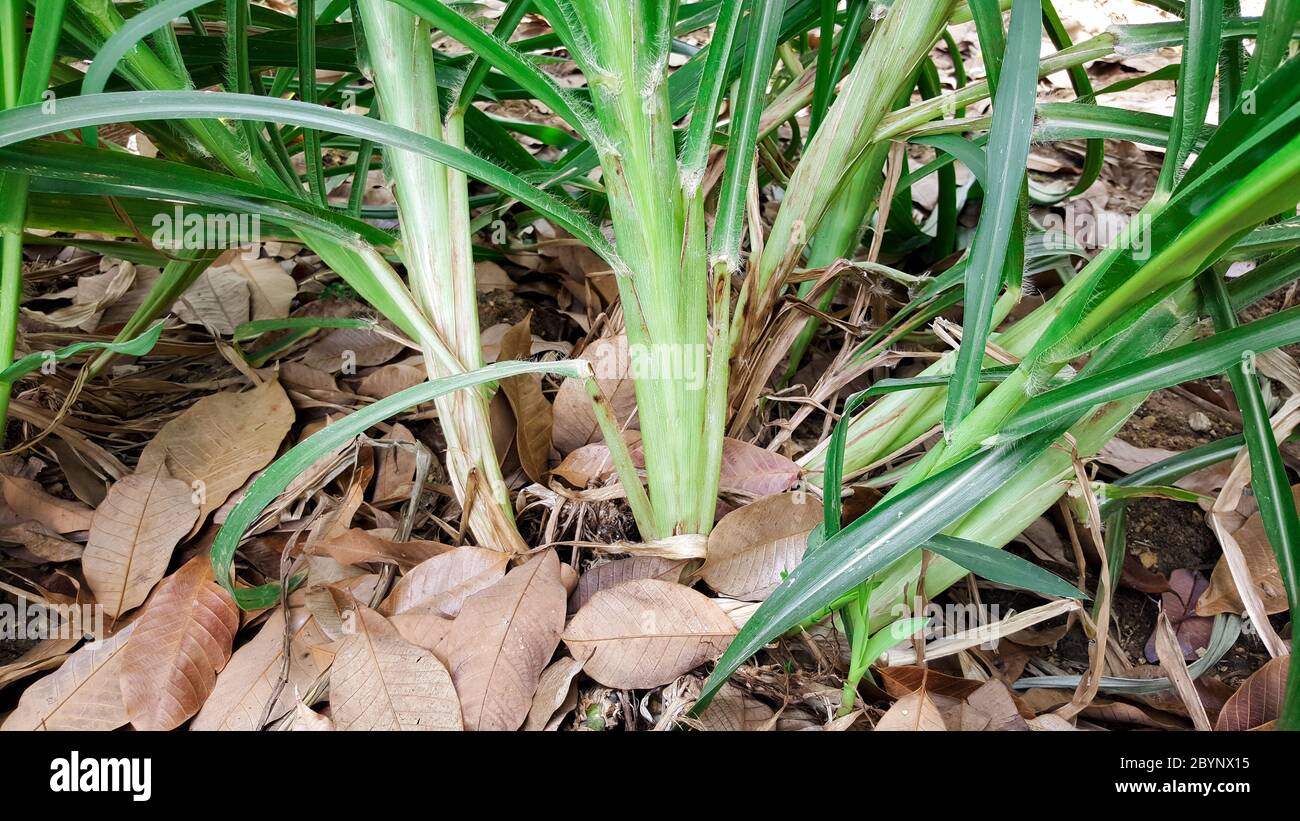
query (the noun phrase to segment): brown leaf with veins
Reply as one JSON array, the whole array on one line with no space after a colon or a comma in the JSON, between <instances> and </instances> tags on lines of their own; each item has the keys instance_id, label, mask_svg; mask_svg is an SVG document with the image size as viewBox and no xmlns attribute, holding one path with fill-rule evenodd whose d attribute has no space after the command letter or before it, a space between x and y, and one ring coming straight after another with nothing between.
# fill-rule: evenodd
<instances>
[{"instance_id":1,"label":"brown leaf with veins","mask_svg":"<svg viewBox=\"0 0 1300 821\"><path fill-rule=\"evenodd\" d=\"M290 400L278 382L271 381L244 393L224 392L204 397L180 415L166 423L142 453L137 466L137 473L147 473L164 461L171 474L202 495L195 529L255 472L266 466L275 456L281 442L296 419Z\"/></svg>"},{"instance_id":2,"label":"brown leaf with veins","mask_svg":"<svg viewBox=\"0 0 1300 821\"><path fill-rule=\"evenodd\" d=\"M558 557L551 549L508 572L500 581L468 598L442 646L462 704L466 730L516 730L522 725L529 711L542 673L559 643L564 624L566 594L560 576Z\"/></svg>"},{"instance_id":3,"label":"brown leaf with veins","mask_svg":"<svg viewBox=\"0 0 1300 821\"><path fill-rule=\"evenodd\" d=\"M111 638L87 643L68 657L58 669L29 686L23 693L16 708L0 726L1 730L63 730L110 731L127 724L128 717L119 680L123 649L135 625L131 625L121 630Z\"/></svg>"},{"instance_id":4,"label":"brown leaf with veins","mask_svg":"<svg viewBox=\"0 0 1300 821\"><path fill-rule=\"evenodd\" d=\"M573 681L582 668L581 663L565 655L546 668L541 677L528 714L522 729L526 731L539 731L556 729L563 718L576 704L576 690Z\"/></svg>"},{"instance_id":5,"label":"brown leaf with veins","mask_svg":"<svg viewBox=\"0 0 1300 821\"><path fill-rule=\"evenodd\" d=\"M634 382L630 377L630 355L626 336L601 338L591 342L579 357L592 363L595 379L611 405L617 425L625 429L637 429ZM582 379L567 378L561 384L554 401L552 443L562 456L584 445L601 440L601 434Z\"/></svg>"},{"instance_id":6,"label":"brown leaf with veins","mask_svg":"<svg viewBox=\"0 0 1300 821\"><path fill-rule=\"evenodd\" d=\"M1253 583L1258 592L1266 614L1271 615L1287 611L1288 605L1285 589L1275 554L1266 535L1261 514L1256 512L1232 535L1241 549ZM1224 613L1241 614L1245 609L1225 558L1220 557L1211 574L1209 586L1196 603L1196 612L1204 617ZM1296 501L1300 505L1300 484L1291 489Z\"/></svg>"},{"instance_id":7,"label":"brown leaf with veins","mask_svg":"<svg viewBox=\"0 0 1300 821\"><path fill-rule=\"evenodd\" d=\"M49 494L36 481L7 475L0 475L0 488L5 502L17 520L35 521L44 525L56 533L63 534L89 530L94 512L90 507L79 502L62 499Z\"/></svg>"},{"instance_id":8,"label":"brown leaf with veins","mask_svg":"<svg viewBox=\"0 0 1300 821\"><path fill-rule=\"evenodd\" d=\"M919 690L902 697L890 707L877 723L875 727L876 731L945 731L949 729L939 707L929 693L924 690Z\"/></svg>"},{"instance_id":9,"label":"brown leaf with veins","mask_svg":"<svg viewBox=\"0 0 1300 821\"><path fill-rule=\"evenodd\" d=\"M112 485L103 501L95 512L82 560L82 570L89 585L108 616L114 618L140 605L164 575L176 545L189 533L198 515L189 485L170 476L161 461L151 469L125 477Z\"/></svg>"},{"instance_id":10,"label":"brown leaf with veins","mask_svg":"<svg viewBox=\"0 0 1300 821\"><path fill-rule=\"evenodd\" d=\"M576 613L598 592L628 581L645 578L649 578L672 582L680 582L686 561L657 556L634 556L610 561L589 567L580 577L576 587L569 599L569 613Z\"/></svg>"},{"instance_id":11,"label":"brown leaf with veins","mask_svg":"<svg viewBox=\"0 0 1300 821\"><path fill-rule=\"evenodd\" d=\"M139 616L123 651L121 687L131 725L140 730L168 730L176 728L197 713L215 686L217 675L230 659L234 635L239 625L238 609L229 593L214 582L209 558L200 554L158 585Z\"/></svg>"},{"instance_id":12,"label":"brown leaf with veins","mask_svg":"<svg viewBox=\"0 0 1300 821\"><path fill-rule=\"evenodd\" d=\"M516 420L515 443L520 463L528 477L535 482L542 482L548 470L553 428L553 408L542 392L540 375L524 374L500 380L500 386L510 405ZM527 359L531 353L532 338L530 329L531 311L524 319L510 328L502 338L499 361Z\"/></svg>"},{"instance_id":13,"label":"brown leaf with veins","mask_svg":"<svg viewBox=\"0 0 1300 821\"><path fill-rule=\"evenodd\" d=\"M807 535L822 519L821 506L801 494L780 493L764 497L725 515L709 536L708 556L700 572L705 582L718 593L737 599L749 601L763 601L800 562L807 545Z\"/></svg>"},{"instance_id":14,"label":"brown leaf with veins","mask_svg":"<svg viewBox=\"0 0 1300 821\"><path fill-rule=\"evenodd\" d=\"M684 585L651 579L638 579L598 592L573 618L562 636L572 655L583 662L584 671L601 684L616 689L646 689L664 685L700 665L718 658L737 631L731 620L712 600Z\"/></svg>"},{"instance_id":15,"label":"brown leaf with veins","mask_svg":"<svg viewBox=\"0 0 1300 821\"><path fill-rule=\"evenodd\" d=\"M1271 659L1242 683L1238 690L1228 700L1219 713L1215 726L1216 731L1239 731L1259 728L1279 718L1285 693L1290 657L1285 656Z\"/></svg>"},{"instance_id":16,"label":"brown leaf with veins","mask_svg":"<svg viewBox=\"0 0 1300 821\"><path fill-rule=\"evenodd\" d=\"M428 613L452 619L458 615L468 597L496 583L505 573L509 559L508 554L483 548L463 546L425 560L399 579L379 609L385 614Z\"/></svg>"},{"instance_id":17,"label":"brown leaf with veins","mask_svg":"<svg viewBox=\"0 0 1300 821\"><path fill-rule=\"evenodd\" d=\"M285 618L282 608L276 610L263 624L254 637L235 652L218 677L214 688L190 726L189 730L258 730L265 709L284 671ZM295 613L295 628L290 641L289 677L267 719L274 722L294 708L297 693L305 693L311 686L317 675L311 660L310 643L324 643L327 639L306 613Z\"/></svg>"},{"instance_id":18,"label":"brown leaf with veins","mask_svg":"<svg viewBox=\"0 0 1300 821\"><path fill-rule=\"evenodd\" d=\"M448 671L432 652L409 643L378 612L358 604L349 614L352 633L343 639L330 670L330 695L331 717L337 730L390 730L429 731L462 729L460 705Z\"/></svg>"},{"instance_id":19,"label":"brown leaf with veins","mask_svg":"<svg viewBox=\"0 0 1300 821\"><path fill-rule=\"evenodd\" d=\"M739 687L726 682L709 706L698 718L705 731L757 731L774 729L773 718L775 714L771 707L755 698Z\"/></svg>"}]
</instances>

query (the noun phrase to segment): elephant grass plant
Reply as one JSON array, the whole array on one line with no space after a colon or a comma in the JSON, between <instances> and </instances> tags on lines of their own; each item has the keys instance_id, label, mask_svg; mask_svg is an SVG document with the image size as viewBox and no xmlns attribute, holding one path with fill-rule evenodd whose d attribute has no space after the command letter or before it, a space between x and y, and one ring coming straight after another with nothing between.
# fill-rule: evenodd
<instances>
[{"instance_id":1,"label":"elephant grass plant","mask_svg":"<svg viewBox=\"0 0 1300 821\"><path fill-rule=\"evenodd\" d=\"M1269 0L1262 20L1241 18L1231 2L1168 3L1183 19L1114 29L1072 45L1050 0L692 0L509 0L491 32L443 0L367 0L303 3L293 16L243 1L161 0L142 4L0 0L2 70L0 355L12 360L21 290L21 251L35 227L108 234L121 254L159 256L136 240L133 223L176 205L260 215L273 232L300 241L421 348L431 382L385 399L298 445L267 471L227 520L212 551L219 581L234 588L231 561L248 525L295 474L348 437L416 403L435 401L448 445L447 468L479 544L524 551L491 444L487 402L497 379L549 370L586 381L642 537L705 536L713 525L725 435L760 436L755 420L775 377L793 375L816 330L787 306L800 295L825 314L851 277L884 277L910 287L901 309L877 316L826 377L841 386L947 309L962 305L961 344L918 377L849 401L833 435L802 457L809 485L822 488L828 514L801 563L744 627L706 685L700 710L738 666L781 633L838 610L855 649L846 703L884 639L875 639L920 579L933 596L971 569L944 556L991 555L1075 486L1081 460L1098 452L1151 390L1227 372L1244 417L1253 485L1295 609L1299 530L1251 355L1300 340L1300 323L1291 311L1237 327L1234 313L1300 276L1295 194L1300 188L1300 60L1287 58L1300 12L1298 0ZM608 408L581 363L481 365L475 299L473 240L488 216L506 212L549 219L600 255L615 275L631 353L645 462L643 487ZM1167 149L1156 194L1122 235L1076 273L1031 220L1030 206L1062 199L1025 178L1030 141L1087 140L1084 175L1065 197L1096 180L1105 139L1133 140ZM1082 69L1092 59L1181 45L1178 100L1172 118L1109 107ZM163 257L163 277L117 340L140 338L216 257L211 248ZM841 529L838 502L843 476L893 485L881 504ZM1045 305L1008 324L1028 271L1061 269L1063 286ZM95 140L95 126L130 121L160 147L160 158L140 157ZM546 127L494 119L479 103L531 98L555 116ZM377 153L395 193L396 207L380 214L357 194ZM948 28L973 20L987 76L969 80ZM1037 103L1036 79L1067 70L1080 98L1070 103ZM931 224L914 222L911 187L937 174L939 198ZM958 88L944 92L930 55L942 43L956 63ZM968 197L983 197L974 237L961 236L955 217ZM564 56L583 80L563 87L542 66ZM543 134L556 151L544 161L521 148L519 134ZM1300 724L1300 676L1291 677L1283 725ZM914 169L898 147L908 142L933 148L935 158ZM549 33L512 37L527 12L544 17ZM1254 272L1224 284L1225 261L1260 260ZM782 189L770 227L759 217L761 191ZM237 592L248 608L274 601L275 587ZM920 458L882 478L876 466L908 454ZM1205 125L1216 81L1221 111L1216 128ZM680 38L707 26L709 42L698 50ZM866 229L872 254L864 264L836 266L858 256ZM956 162L977 178L975 188L955 185ZM326 149L347 154L343 169L325 167ZM355 189L345 204L329 194L344 179ZM991 98L991 114L966 117L969 105ZM89 367L98 373L120 348L106 348ZM396 235L375 226L376 216L399 219ZM938 429L944 436L921 454L917 443ZM1044 30L1059 50L1039 57ZM1095 591L1104 622L1106 589Z\"/></svg>"}]
</instances>

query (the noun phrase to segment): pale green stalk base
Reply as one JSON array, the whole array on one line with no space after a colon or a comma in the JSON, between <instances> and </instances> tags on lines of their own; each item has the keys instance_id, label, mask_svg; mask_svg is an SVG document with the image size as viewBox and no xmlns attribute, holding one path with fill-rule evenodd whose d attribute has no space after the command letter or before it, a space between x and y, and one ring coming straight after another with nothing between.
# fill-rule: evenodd
<instances>
[{"instance_id":1,"label":"pale green stalk base","mask_svg":"<svg viewBox=\"0 0 1300 821\"><path fill-rule=\"evenodd\" d=\"M404 230L401 252L417 304L436 328L455 359L454 365L438 355L435 349L422 343L429 379L477 369L481 362L466 176L412 152L392 150L385 153L386 172L392 182ZM363 0L359 3L382 116L386 121L459 147L464 145L462 122L455 118L444 128L440 118L429 24L385 0ZM482 545L519 554L528 550L513 523L513 510L492 443L487 396L482 390L450 393L434 401L447 445L447 467L455 492L466 510L474 536ZM475 498L467 497L473 482Z\"/></svg>"}]
</instances>

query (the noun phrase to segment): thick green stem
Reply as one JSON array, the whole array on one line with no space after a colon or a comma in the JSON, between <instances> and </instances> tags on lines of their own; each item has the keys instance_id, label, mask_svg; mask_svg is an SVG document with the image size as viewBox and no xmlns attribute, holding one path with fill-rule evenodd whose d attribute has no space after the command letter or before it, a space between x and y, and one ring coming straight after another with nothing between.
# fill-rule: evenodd
<instances>
[{"instance_id":1,"label":"thick green stem","mask_svg":"<svg viewBox=\"0 0 1300 821\"><path fill-rule=\"evenodd\" d=\"M445 363L433 349L425 348L425 365L430 379L477 368L481 365L466 175L412 152L391 149L384 156L404 229L401 252L416 301L452 352L456 364ZM463 121L456 116L444 126L440 118L437 86L428 23L385 0L361 0L359 7L383 120L463 148ZM491 436L486 393L466 390L441 397L435 402L447 445L448 472L477 539L486 546L518 553L526 549L514 525L509 492L502 479ZM475 499L466 498L471 486L480 488Z\"/></svg>"},{"instance_id":2,"label":"thick green stem","mask_svg":"<svg viewBox=\"0 0 1300 821\"><path fill-rule=\"evenodd\" d=\"M593 89L593 101L603 135L597 143L617 246L628 270L618 276L634 377L650 499L655 517L655 531L647 537L706 532L712 523L712 508L704 517L701 502L706 483L703 435L706 413L707 306L704 255L687 251L685 205L678 169L668 94L668 39L662 27L646 24L657 19L658 4L642 0L609 4L575 3L591 38L598 64L589 79Z\"/></svg>"}]
</instances>

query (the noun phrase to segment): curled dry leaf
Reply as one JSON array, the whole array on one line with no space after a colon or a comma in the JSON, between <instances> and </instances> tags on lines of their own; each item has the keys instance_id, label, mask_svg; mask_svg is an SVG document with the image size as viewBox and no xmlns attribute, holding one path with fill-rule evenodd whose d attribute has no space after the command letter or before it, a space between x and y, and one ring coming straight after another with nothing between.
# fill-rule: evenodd
<instances>
[{"instance_id":1,"label":"curled dry leaf","mask_svg":"<svg viewBox=\"0 0 1300 821\"><path fill-rule=\"evenodd\" d=\"M147 473L164 461L172 476L187 483L199 498L199 513L196 528L256 471L266 466L274 457L282 440L295 421L292 405L279 382L271 381L243 393L224 392L205 397L165 425L142 452L137 468L138 473Z\"/></svg>"},{"instance_id":2,"label":"curled dry leaf","mask_svg":"<svg viewBox=\"0 0 1300 821\"><path fill-rule=\"evenodd\" d=\"M1284 697L1290 657L1284 656L1271 659L1251 675L1228 700L1220 712L1215 725L1215 731L1241 731L1259 728L1279 718Z\"/></svg>"},{"instance_id":3,"label":"curled dry leaf","mask_svg":"<svg viewBox=\"0 0 1300 821\"><path fill-rule=\"evenodd\" d=\"M377 506L410 499L416 472L416 446L416 439L409 429L399 423L395 423L391 432L383 437L381 441L406 443L392 447L376 448L377 464L371 502Z\"/></svg>"},{"instance_id":4,"label":"curled dry leaf","mask_svg":"<svg viewBox=\"0 0 1300 821\"><path fill-rule=\"evenodd\" d=\"M326 552L338 562L345 565L353 565L374 562L386 562L395 564L404 572L409 572L412 568L434 556L454 550L451 546L427 540L392 541L389 537L393 535L393 529L365 530L354 528L324 541L317 548Z\"/></svg>"},{"instance_id":5,"label":"curled dry leaf","mask_svg":"<svg viewBox=\"0 0 1300 821\"><path fill-rule=\"evenodd\" d=\"M774 729L774 712L772 708L735 685L727 683L720 690L710 705L698 719L705 731L758 731Z\"/></svg>"},{"instance_id":6,"label":"curled dry leaf","mask_svg":"<svg viewBox=\"0 0 1300 821\"><path fill-rule=\"evenodd\" d=\"M294 709L294 714L288 725L288 731L333 731L335 727L331 718L312 710L300 701Z\"/></svg>"},{"instance_id":7,"label":"curled dry leaf","mask_svg":"<svg viewBox=\"0 0 1300 821\"><path fill-rule=\"evenodd\" d=\"M50 562L61 562L77 560L83 555L84 549L82 545L65 539L45 525L36 521L26 521L0 526L0 541L17 543L40 560Z\"/></svg>"},{"instance_id":8,"label":"curled dry leaf","mask_svg":"<svg viewBox=\"0 0 1300 821\"><path fill-rule=\"evenodd\" d=\"M934 698L923 689L904 696L892 705L877 723L875 729L879 731L944 731L948 729L941 711Z\"/></svg>"},{"instance_id":9,"label":"curled dry leaf","mask_svg":"<svg viewBox=\"0 0 1300 821\"><path fill-rule=\"evenodd\" d=\"M0 726L1 730L60 730L111 731L127 723L128 717L119 682L123 649L135 626L131 624L108 639L89 642L68 657L58 669L28 687L24 692L16 708Z\"/></svg>"},{"instance_id":10,"label":"curled dry leaf","mask_svg":"<svg viewBox=\"0 0 1300 821\"><path fill-rule=\"evenodd\" d=\"M175 547L191 529L198 515L189 485L170 476L164 463L160 461L151 469L125 477L112 485L100 506L96 509L82 561L82 570L98 602L103 605L108 616L115 618L143 603L154 586L163 578Z\"/></svg>"},{"instance_id":11,"label":"curled dry leaf","mask_svg":"<svg viewBox=\"0 0 1300 821\"><path fill-rule=\"evenodd\" d=\"M573 681L582 668L581 663L570 657L565 656L553 663L542 673L529 711L522 729L530 731L552 730L557 728L565 715L576 706L576 688Z\"/></svg>"},{"instance_id":12,"label":"curled dry leaf","mask_svg":"<svg viewBox=\"0 0 1300 821\"><path fill-rule=\"evenodd\" d=\"M283 609L277 609L264 623L254 638L238 649L218 677L214 688L190 726L190 730L258 730L263 715L284 670L285 620ZM306 613L294 613L295 629L291 637L288 679L266 720L274 722L292 709L299 694L310 688L317 674L311 660L310 643L323 643L326 639Z\"/></svg>"},{"instance_id":13,"label":"curled dry leaf","mask_svg":"<svg viewBox=\"0 0 1300 821\"><path fill-rule=\"evenodd\" d=\"M1240 548L1266 614L1270 615L1286 611L1288 607L1285 589L1275 555L1264 530L1262 517L1257 511L1232 535ZM1195 612L1202 616L1211 616L1222 613L1242 614L1245 608L1225 558L1220 558L1211 574L1209 586L1195 604ZM1300 485L1292 487L1293 494L1300 505Z\"/></svg>"},{"instance_id":14,"label":"curled dry leaf","mask_svg":"<svg viewBox=\"0 0 1300 821\"><path fill-rule=\"evenodd\" d=\"M713 660L723 652L737 630L731 620L712 600L684 585L652 579L636 579L599 592L576 614L562 636L572 655L583 663L584 672L600 683L615 689L644 689L664 685L700 665Z\"/></svg>"},{"instance_id":15,"label":"curled dry leaf","mask_svg":"<svg viewBox=\"0 0 1300 821\"><path fill-rule=\"evenodd\" d=\"M381 606L381 611L387 614L426 613L448 618L456 617L469 596L495 584L505 574L509 556L498 551L475 547L460 547L425 560L400 579Z\"/></svg>"},{"instance_id":16,"label":"curled dry leaf","mask_svg":"<svg viewBox=\"0 0 1300 821\"><path fill-rule=\"evenodd\" d=\"M623 583L639 579L648 578L671 582L679 582L686 562L658 556L636 556L628 558L617 559L589 567L581 576L569 600L569 612L574 613L581 609L596 593Z\"/></svg>"},{"instance_id":17,"label":"curled dry leaf","mask_svg":"<svg viewBox=\"0 0 1300 821\"><path fill-rule=\"evenodd\" d=\"M736 599L758 601L764 600L799 563L806 547L808 533L821 522L822 509L804 494L779 493L759 499L724 516L709 536L708 557L701 570L702 578L715 591Z\"/></svg>"},{"instance_id":18,"label":"curled dry leaf","mask_svg":"<svg viewBox=\"0 0 1300 821\"><path fill-rule=\"evenodd\" d=\"M553 408L542 392L540 375L525 374L501 380L500 386L510 405L515 417L515 442L520 464L529 478L540 483L547 472L551 448L553 421ZM524 319L510 328L501 340L500 360L526 359L530 356L532 339L530 330L531 312Z\"/></svg>"},{"instance_id":19,"label":"curled dry leaf","mask_svg":"<svg viewBox=\"0 0 1300 821\"><path fill-rule=\"evenodd\" d=\"M17 520L39 522L56 533L64 534L90 530L93 511L89 506L50 495L34 480L0 474L0 485L5 503Z\"/></svg>"},{"instance_id":20,"label":"curled dry leaf","mask_svg":"<svg viewBox=\"0 0 1300 821\"><path fill-rule=\"evenodd\" d=\"M353 632L343 640L330 670L330 696L331 716L338 730L410 730L429 731L462 729L460 705L448 671L432 652L407 642L379 613L358 604L349 614L348 623Z\"/></svg>"},{"instance_id":21,"label":"curled dry leaf","mask_svg":"<svg viewBox=\"0 0 1300 821\"><path fill-rule=\"evenodd\" d=\"M560 576L558 557L551 549L508 572L499 582L468 597L444 643L444 653L461 699L466 730L516 730L522 725L529 711L543 671L557 647L564 624L566 594Z\"/></svg>"},{"instance_id":22,"label":"curled dry leaf","mask_svg":"<svg viewBox=\"0 0 1300 821\"><path fill-rule=\"evenodd\" d=\"M758 497L782 492L792 487L801 474L801 468L792 460L780 454L737 439L724 438L719 488L723 491Z\"/></svg>"},{"instance_id":23,"label":"curled dry leaf","mask_svg":"<svg viewBox=\"0 0 1300 821\"><path fill-rule=\"evenodd\" d=\"M173 310L181 320L189 324L201 325L222 336L230 336L240 324L248 321L250 317L250 282L229 266L212 266L203 271L175 304Z\"/></svg>"},{"instance_id":24,"label":"curled dry leaf","mask_svg":"<svg viewBox=\"0 0 1300 821\"><path fill-rule=\"evenodd\" d=\"M625 428L634 429L638 427L635 420L636 408L634 384L630 374L631 368L627 336L596 339L578 357L591 362L597 383L611 404L616 423ZM562 456L600 439L600 431L582 380L569 378L563 381L555 397L552 443Z\"/></svg>"},{"instance_id":25,"label":"curled dry leaf","mask_svg":"<svg viewBox=\"0 0 1300 821\"><path fill-rule=\"evenodd\" d=\"M404 348L403 344L367 328L338 328L324 332L310 346L302 362L308 366L331 373L337 373L347 367L364 367L384 364L399 354ZM394 326L384 320L380 325L390 332L394 332Z\"/></svg>"},{"instance_id":26,"label":"curled dry leaf","mask_svg":"<svg viewBox=\"0 0 1300 821\"><path fill-rule=\"evenodd\" d=\"M229 593L214 582L209 558L200 554L158 585L137 621L123 651L121 687L131 725L140 730L172 730L197 713L215 686L217 674L230 659L233 639L239 625L238 609Z\"/></svg>"}]
</instances>

